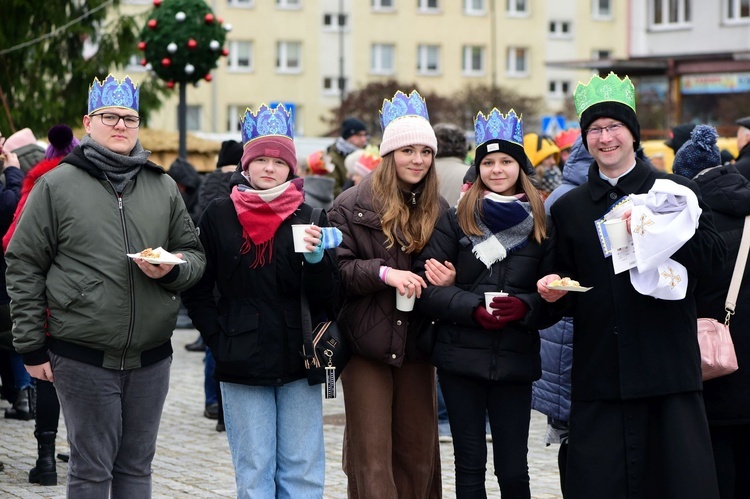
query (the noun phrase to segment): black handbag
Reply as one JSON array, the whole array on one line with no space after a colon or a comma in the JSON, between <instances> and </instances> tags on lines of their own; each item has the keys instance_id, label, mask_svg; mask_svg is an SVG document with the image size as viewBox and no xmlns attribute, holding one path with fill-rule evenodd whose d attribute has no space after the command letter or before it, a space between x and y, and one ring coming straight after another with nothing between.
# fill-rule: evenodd
<instances>
[{"instance_id":1,"label":"black handbag","mask_svg":"<svg viewBox=\"0 0 750 499\"><path fill-rule=\"evenodd\" d=\"M345 336L335 321L322 321L313 330L309 304L305 290L303 278L301 289L301 316L303 339L302 355L309 385L313 385L325 383L325 398L336 398L336 381L351 357L351 350ZM312 218L313 223L319 217L322 210L314 208Z\"/></svg>"}]
</instances>

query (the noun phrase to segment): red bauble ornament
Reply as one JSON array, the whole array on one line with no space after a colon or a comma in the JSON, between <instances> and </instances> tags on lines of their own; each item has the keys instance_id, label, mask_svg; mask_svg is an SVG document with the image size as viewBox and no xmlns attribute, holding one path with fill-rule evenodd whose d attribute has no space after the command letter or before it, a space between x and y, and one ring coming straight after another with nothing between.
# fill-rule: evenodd
<instances>
[{"instance_id":1,"label":"red bauble ornament","mask_svg":"<svg viewBox=\"0 0 750 499\"><path fill-rule=\"evenodd\" d=\"M204 18L206 23L206 24L210 24L214 22L214 18L215 19L213 14L209 13L210 14L206 14Z\"/></svg>"},{"instance_id":2,"label":"red bauble ornament","mask_svg":"<svg viewBox=\"0 0 750 499\"><path fill-rule=\"evenodd\" d=\"M223 48L221 52L221 55L226 57L227 55L228 57L229 53L228 49L224 48Z\"/></svg>"},{"instance_id":3,"label":"red bauble ornament","mask_svg":"<svg viewBox=\"0 0 750 499\"><path fill-rule=\"evenodd\" d=\"M148 62L146 58L142 58L140 61L140 63L142 66L146 66L148 63Z\"/></svg>"},{"instance_id":4,"label":"red bauble ornament","mask_svg":"<svg viewBox=\"0 0 750 499\"><path fill-rule=\"evenodd\" d=\"M209 82L212 80L212 76L209 72L209 74L205 75L204 79Z\"/></svg>"},{"instance_id":5,"label":"red bauble ornament","mask_svg":"<svg viewBox=\"0 0 750 499\"><path fill-rule=\"evenodd\" d=\"M188 40L187 45L188 49L194 50L197 46L198 45L196 40L191 38L191 39Z\"/></svg>"},{"instance_id":6,"label":"red bauble ornament","mask_svg":"<svg viewBox=\"0 0 750 499\"><path fill-rule=\"evenodd\" d=\"M216 20L219 25L223 24L223 18L219 17L217 18L216 19Z\"/></svg>"},{"instance_id":7,"label":"red bauble ornament","mask_svg":"<svg viewBox=\"0 0 750 499\"><path fill-rule=\"evenodd\" d=\"M162 3L162 0L153 0L153 5L156 7L160 7Z\"/></svg>"},{"instance_id":8,"label":"red bauble ornament","mask_svg":"<svg viewBox=\"0 0 750 499\"><path fill-rule=\"evenodd\" d=\"M157 20L153 19L152 19L148 21L147 25L151 30L156 29L158 23Z\"/></svg>"},{"instance_id":9,"label":"red bauble ornament","mask_svg":"<svg viewBox=\"0 0 750 499\"><path fill-rule=\"evenodd\" d=\"M166 84L167 88L172 89L174 88L175 84L175 82L171 80L168 80Z\"/></svg>"},{"instance_id":10,"label":"red bauble ornament","mask_svg":"<svg viewBox=\"0 0 750 499\"><path fill-rule=\"evenodd\" d=\"M168 58L166 57L161 60L161 65L165 67L166 67L170 66L172 61Z\"/></svg>"},{"instance_id":11,"label":"red bauble ornament","mask_svg":"<svg viewBox=\"0 0 750 499\"><path fill-rule=\"evenodd\" d=\"M138 49L142 51L145 51L147 45L145 41L140 41L138 44Z\"/></svg>"}]
</instances>

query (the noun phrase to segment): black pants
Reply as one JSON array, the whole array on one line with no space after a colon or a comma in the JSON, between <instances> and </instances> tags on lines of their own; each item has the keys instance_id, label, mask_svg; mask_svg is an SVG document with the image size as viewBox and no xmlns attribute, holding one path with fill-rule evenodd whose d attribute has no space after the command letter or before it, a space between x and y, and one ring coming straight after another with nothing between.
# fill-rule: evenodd
<instances>
[{"instance_id":1,"label":"black pants","mask_svg":"<svg viewBox=\"0 0 750 499\"><path fill-rule=\"evenodd\" d=\"M750 442L750 425L722 426L710 425L710 432L721 499L738 499L750 497L750 453L748 449Z\"/></svg>"},{"instance_id":2,"label":"black pants","mask_svg":"<svg viewBox=\"0 0 750 499\"><path fill-rule=\"evenodd\" d=\"M527 460L527 450L531 404L531 383L511 383L476 379L452 374L439 370L440 382L448 413L453 441L455 460L456 498L461 499L486 499L485 481L487 453L484 415L488 415L492 434L495 471L503 499L530 499L529 478Z\"/></svg>"},{"instance_id":3,"label":"black pants","mask_svg":"<svg viewBox=\"0 0 750 499\"><path fill-rule=\"evenodd\" d=\"M37 432L57 432L60 412L60 406L56 390L53 383L36 379L36 412L35 427Z\"/></svg>"}]
</instances>

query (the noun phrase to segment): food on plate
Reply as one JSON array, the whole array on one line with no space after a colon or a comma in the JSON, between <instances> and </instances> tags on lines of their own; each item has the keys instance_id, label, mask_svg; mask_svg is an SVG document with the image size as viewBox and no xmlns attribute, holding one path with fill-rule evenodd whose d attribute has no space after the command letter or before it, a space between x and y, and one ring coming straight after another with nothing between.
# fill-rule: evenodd
<instances>
[{"instance_id":1,"label":"food on plate","mask_svg":"<svg viewBox=\"0 0 750 499\"><path fill-rule=\"evenodd\" d=\"M547 284L547 286L551 288L564 286L581 287L579 282L568 277L564 277L566 278L557 279Z\"/></svg>"},{"instance_id":2,"label":"food on plate","mask_svg":"<svg viewBox=\"0 0 750 499\"><path fill-rule=\"evenodd\" d=\"M146 248L139 253L140 258L146 258L157 259L161 258L161 251L157 249L158 250L154 250L151 248Z\"/></svg>"}]
</instances>

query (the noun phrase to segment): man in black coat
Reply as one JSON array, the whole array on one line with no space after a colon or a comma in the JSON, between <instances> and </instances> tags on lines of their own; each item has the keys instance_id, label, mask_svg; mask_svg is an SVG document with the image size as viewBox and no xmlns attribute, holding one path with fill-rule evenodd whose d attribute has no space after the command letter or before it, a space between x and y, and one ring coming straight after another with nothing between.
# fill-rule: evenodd
<instances>
[{"instance_id":1,"label":"man in black coat","mask_svg":"<svg viewBox=\"0 0 750 499\"><path fill-rule=\"evenodd\" d=\"M739 125L737 133L737 139L738 155L734 164L738 171L746 178L750 180L750 116L739 119L736 123Z\"/></svg>"},{"instance_id":2,"label":"man in black coat","mask_svg":"<svg viewBox=\"0 0 750 499\"><path fill-rule=\"evenodd\" d=\"M714 271L720 269L727 250L713 223L709 208L701 202L702 213L694 236L670 257L687 268L688 292L682 300L663 300L636 292L627 271L615 274L612 261L604 255L595 222L603 217L619 199L632 194L647 194L657 179L667 179L689 188L701 199L697 186L686 178L653 171L635 155L641 136L635 110L634 89L629 79L610 74L605 80L595 76L588 85L578 84L574 98L580 118L583 142L595 160L588 171L588 181L560 198L550 209L557 231L556 267L559 273L543 277L538 284L539 294L575 320L568 464L565 499L645 497L650 498L719 498L711 446L701 392L702 384L696 325L696 307L692 293L700 279L709 279ZM563 274L595 289L585 293L570 293L545 287ZM628 211L622 216L630 221Z\"/></svg>"}]
</instances>

